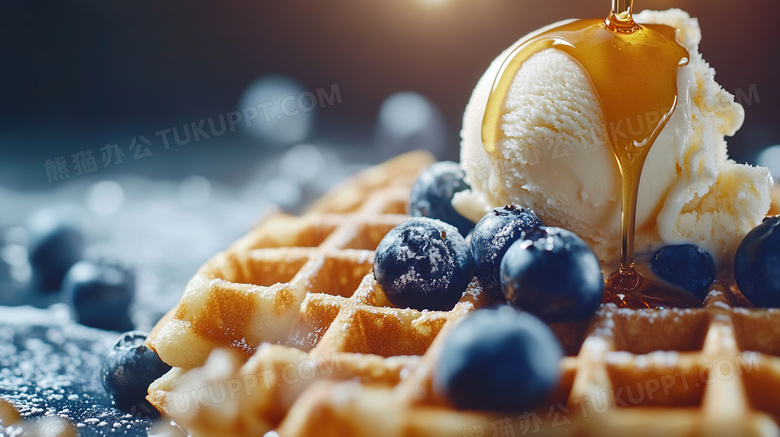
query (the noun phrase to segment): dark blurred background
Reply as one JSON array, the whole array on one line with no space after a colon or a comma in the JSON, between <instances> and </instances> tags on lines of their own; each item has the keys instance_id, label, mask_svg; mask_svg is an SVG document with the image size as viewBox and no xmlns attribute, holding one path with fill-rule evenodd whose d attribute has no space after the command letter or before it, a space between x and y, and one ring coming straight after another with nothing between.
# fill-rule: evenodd
<instances>
[{"instance_id":1,"label":"dark blurred background","mask_svg":"<svg viewBox=\"0 0 780 437\"><path fill-rule=\"evenodd\" d=\"M129 316L135 329L148 331L178 300L197 267L242 235L276 205L296 213L330 187L358 169L413 148L427 148L443 159L458 159L460 120L473 88L491 61L504 49L531 30L568 17L606 17L611 0L472 0L186 1L0 1L0 350L17 351L0 366L0 395L29 417L56 412L77 424L82 435L112 435L119 425L126 435L146 436L150 420L113 409L96 375L103 349L114 341L116 333L77 326L81 306L72 302L73 287L44 286L40 278L64 275L45 266L49 259L68 266L79 260L109 259L129 267L134 272L133 301L129 307L104 309L108 315ZM776 81L780 52L775 23L780 7L778 0L635 0L636 10L680 7L699 18L704 38L699 50L717 71L717 80L745 104L746 124L729 143L731 156L738 161L773 165L780 177L780 146L779 108L780 86ZM55 342L46 333L52 325L71 351L78 344L80 366L63 353L63 344L26 349ZM63 381L52 389L50 381Z\"/></svg>"},{"instance_id":2,"label":"dark blurred background","mask_svg":"<svg viewBox=\"0 0 780 437\"><path fill-rule=\"evenodd\" d=\"M145 0L129 2L0 2L0 185L17 189L50 189L53 182L64 185L76 178L105 178L120 173L172 179L192 172L227 182L240 182L250 177L258 160L301 141L354 147L354 160L384 159L380 109L388 97L407 90L415 93L409 105L433 104L426 116L443 126L444 140L437 130L430 142L441 158L457 158L460 118L473 86L491 61L502 50L528 31L564 18L603 16L609 8L609 0L543 2L526 0L369 0L221 2L156 2ZM703 35L700 51L717 71L717 80L729 91L753 92L744 127L730 142L731 157L754 163L760 150L780 142L779 110L780 88L776 81L780 53L775 22L780 6L776 0L737 2L730 0L636 0L636 10L681 7L700 19ZM184 127L212 116L215 122L254 96L254 105L268 100L278 82L247 94L254 80L272 75L303 101L288 102L309 109L308 93L332 98L309 112L299 111L300 121L283 120L303 133L284 140L278 134L237 129L215 137L184 140ZM97 171L77 176L72 155L91 148L97 158ZM62 155L69 169L69 178L52 181L44 163ZM105 144L117 144L125 153L123 164L103 163ZM136 160L145 150L130 149L132 138L144 135L151 155ZM165 149L161 132L178 126L182 146L168 134L169 148ZM261 114L253 125L269 124Z\"/></svg>"}]
</instances>

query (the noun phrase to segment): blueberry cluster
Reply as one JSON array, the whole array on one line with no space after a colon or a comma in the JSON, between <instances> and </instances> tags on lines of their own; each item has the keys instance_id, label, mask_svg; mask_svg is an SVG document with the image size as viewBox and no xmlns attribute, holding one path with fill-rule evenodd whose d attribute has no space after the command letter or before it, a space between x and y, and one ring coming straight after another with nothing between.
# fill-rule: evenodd
<instances>
[{"instance_id":1,"label":"blueberry cluster","mask_svg":"<svg viewBox=\"0 0 780 437\"><path fill-rule=\"evenodd\" d=\"M760 307L776 308L780 307L780 246L780 215L766 218L743 238L735 254L733 270L736 283L743 295L753 304ZM700 300L704 300L708 290L716 275L716 267L711 255L701 248L691 244L664 246L654 253L651 260L651 268L661 279L689 291Z\"/></svg>"},{"instance_id":2,"label":"blueberry cluster","mask_svg":"<svg viewBox=\"0 0 780 437\"><path fill-rule=\"evenodd\" d=\"M47 293L60 292L70 308L74 320L82 324L101 329L123 332L133 328L129 313L129 308L135 292L135 275L132 269L115 261L103 259L83 259L85 240L83 233L76 220L68 214L51 210L42 210L32 216L28 225L28 255L30 264L34 273L38 289Z\"/></svg>"},{"instance_id":3,"label":"blueberry cluster","mask_svg":"<svg viewBox=\"0 0 780 437\"><path fill-rule=\"evenodd\" d=\"M452 207L453 195L469 188L457 163L436 163L424 171L415 182L410 201L410 212L414 217L389 232L377 247L374 269L375 278L389 301L395 305L423 310L449 310L457 303L474 273L485 292L499 302L505 301L510 304L488 310L478 310L459 323L446 337L434 377L434 389L458 408L500 411L519 411L538 406L558 384L561 347L547 324L590 317L600 305L604 288L604 278L597 256L581 238L568 230L544 225L532 210L516 205L495 208L474 225ZM767 220L748 235L738 250L735 263L736 280L746 297L758 305L780 307L780 216ZM650 257L650 267L658 278L683 289L703 300L716 275L715 262L708 252L693 244L677 244L660 248Z\"/></svg>"},{"instance_id":4,"label":"blueberry cluster","mask_svg":"<svg viewBox=\"0 0 780 437\"><path fill-rule=\"evenodd\" d=\"M469 188L462 172L455 163L437 163L422 172L414 184L410 200L411 218L389 232L377 247L374 263L374 277L391 304L423 310L449 310L458 302L475 274L485 291L499 302L506 300L510 304L494 309L477 311L465 319L447 336L434 378L435 389L458 408L503 411L519 411L536 406L559 384L561 347L549 327L536 316L548 321L569 320L591 316L599 305L604 284L598 260L586 243L570 231L546 226L531 210L515 205L497 208L486 215L475 225L452 208L453 194ZM471 236L469 244L463 235Z\"/></svg>"},{"instance_id":5,"label":"blueberry cluster","mask_svg":"<svg viewBox=\"0 0 780 437\"><path fill-rule=\"evenodd\" d=\"M597 257L582 239L567 230L544 226L541 220L529 209L514 205L497 208L486 215L475 225L456 212L452 206L453 194L469 188L458 165L450 161L431 165L417 177L410 199L410 209L415 216L390 231L378 245L374 262L374 277L390 302L400 307L409 307L421 310L449 310L457 303L475 273L485 291L499 301L505 300L512 305L531 312L547 321L559 321L576 319L591 316L600 303L604 283ZM462 236L471 231L469 245Z\"/></svg>"},{"instance_id":6,"label":"blueberry cluster","mask_svg":"<svg viewBox=\"0 0 780 437\"><path fill-rule=\"evenodd\" d=\"M135 273L131 268L118 262L106 259L83 259L85 241L84 234L74 218L60 211L42 210L32 216L27 226L28 242L27 250L29 263L34 275L34 288L50 295L58 291L70 308L73 319L79 323L96 328L115 331L131 331L133 327L129 311L136 287ZM155 411L145 400L147 388L152 382L170 369L155 352L145 346L146 334L138 332L126 332L103 357L100 377L106 390L117 407L131 411L134 407L145 406L145 411Z\"/></svg>"}]
</instances>

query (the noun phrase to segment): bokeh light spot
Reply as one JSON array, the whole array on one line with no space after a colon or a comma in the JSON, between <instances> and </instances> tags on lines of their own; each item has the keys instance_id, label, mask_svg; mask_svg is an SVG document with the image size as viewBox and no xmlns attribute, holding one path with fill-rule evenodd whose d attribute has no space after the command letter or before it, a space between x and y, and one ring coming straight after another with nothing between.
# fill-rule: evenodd
<instances>
[{"instance_id":1,"label":"bokeh light spot","mask_svg":"<svg viewBox=\"0 0 780 437\"><path fill-rule=\"evenodd\" d=\"M252 82L244 92L240 100L237 110L242 120L238 124L242 131L270 146L282 146L301 141L308 137L312 127L316 107L311 107L311 100L307 98L311 92L306 92L301 84L289 77L273 75L260 78Z\"/></svg>"},{"instance_id":2,"label":"bokeh light spot","mask_svg":"<svg viewBox=\"0 0 780 437\"><path fill-rule=\"evenodd\" d=\"M765 149L758 155L757 162L758 165L768 167L772 176L777 181L780 177L780 145L775 145Z\"/></svg>"},{"instance_id":3,"label":"bokeh light spot","mask_svg":"<svg viewBox=\"0 0 780 437\"><path fill-rule=\"evenodd\" d=\"M198 206L206 203L211 193L211 183L206 178L199 176L189 176L181 182L178 188L179 200L183 205L192 206Z\"/></svg>"},{"instance_id":4,"label":"bokeh light spot","mask_svg":"<svg viewBox=\"0 0 780 437\"><path fill-rule=\"evenodd\" d=\"M107 180L98 182L92 185L87 194L87 206L89 210L95 214L105 216L114 214L121 208L124 201L124 191L120 185L116 182Z\"/></svg>"}]
</instances>

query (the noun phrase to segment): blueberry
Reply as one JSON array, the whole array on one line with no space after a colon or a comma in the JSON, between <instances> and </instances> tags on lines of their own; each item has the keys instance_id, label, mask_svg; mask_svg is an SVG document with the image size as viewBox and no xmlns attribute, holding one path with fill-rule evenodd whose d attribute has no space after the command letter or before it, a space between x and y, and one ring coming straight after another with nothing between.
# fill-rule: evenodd
<instances>
[{"instance_id":1,"label":"blueberry","mask_svg":"<svg viewBox=\"0 0 780 437\"><path fill-rule=\"evenodd\" d=\"M146 333L135 331L123 334L110 350L103 357L101 368L101 377L104 388L119 407L126 408L144 403L148 388L151 383L170 370L172 368L164 363L155 352L145 346Z\"/></svg>"},{"instance_id":2,"label":"blueberry","mask_svg":"<svg viewBox=\"0 0 780 437\"><path fill-rule=\"evenodd\" d=\"M428 217L441 220L456 227L463 237L474 227L474 223L456 212L451 202L454 194L471 187L464 181L465 173L457 163L449 161L435 163L423 170L414 182L410 197L410 215L414 217Z\"/></svg>"},{"instance_id":3,"label":"blueberry","mask_svg":"<svg viewBox=\"0 0 780 437\"><path fill-rule=\"evenodd\" d=\"M28 223L29 233L29 244L28 251L30 263L42 289L48 291L55 291L59 289L63 278L68 269L81 259L84 246L84 238L80 229L73 218L65 214L50 210L43 210L33 215Z\"/></svg>"},{"instance_id":4,"label":"blueberry","mask_svg":"<svg viewBox=\"0 0 780 437\"><path fill-rule=\"evenodd\" d=\"M746 298L753 304L763 307L780 307L780 215L766 219L746 235L737 250L735 258L734 275L738 286Z\"/></svg>"},{"instance_id":5,"label":"blueberry","mask_svg":"<svg viewBox=\"0 0 780 437\"><path fill-rule=\"evenodd\" d=\"M476 275L485 290L496 298L504 299L500 281L500 263L509 246L523 235L543 225L542 221L536 216L532 210L514 205L509 205L497 208L483 217L475 226L471 240L471 250Z\"/></svg>"},{"instance_id":6,"label":"blueberry","mask_svg":"<svg viewBox=\"0 0 780 437\"><path fill-rule=\"evenodd\" d=\"M77 263L70 268L63 282L63 292L65 301L69 304L75 321L85 325L102 329L118 331L122 332L132 329L133 325L129 315L129 309L135 290L135 276L133 271L128 268L117 263L104 260L95 261L85 260Z\"/></svg>"},{"instance_id":7,"label":"blueberry","mask_svg":"<svg viewBox=\"0 0 780 437\"><path fill-rule=\"evenodd\" d=\"M571 231L553 227L545 227L533 234L529 239L519 240L511 245L504 256L500 268L503 291L508 303L524 309L549 322L573 320L591 316L600 304L604 287L604 281L597 256L584 241Z\"/></svg>"},{"instance_id":8,"label":"blueberry","mask_svg":"<svg viewBox=\"0 0 780 437\"><path fill-rule=\"evenodd\" d=\"M665 281L680 287L692 293L701 301L705 298L710 285L715 277L715 264L713 258L708 252L693 244L681 244L679 245L670 245L662 247L653 254L650 265L653 272Z\"/></svg>"},{"instance_id":9,"label":"blueberry","mask_svg":"<svg viewBox=\"0 0 780 437\"><path fill-rule=\"evenodd\" d=\"M433 376L434 389L453 403L457 408L511 412L519 412L537 407L559 383L561 371L559 363L563 355L562 348L548 326L530 314L517 311L506 305L497 309L477 310L457 325L446 337Z\"/></svg>"},{"instance_id":10,"label":"blueberry","mask_svg":"<svg viewBox=\"0 0 780 437\"><path fill-rule=\"evenodd\" d=\"M381 241L376 251L373 271L377 282L381 287L389 301L399 307L408 307L420 310L449 310L457 303L471 280L473 273L472 259L467 244L456 228L439 220L427 218L411 218L391 230Z\"/></svg>"}]
</instances>

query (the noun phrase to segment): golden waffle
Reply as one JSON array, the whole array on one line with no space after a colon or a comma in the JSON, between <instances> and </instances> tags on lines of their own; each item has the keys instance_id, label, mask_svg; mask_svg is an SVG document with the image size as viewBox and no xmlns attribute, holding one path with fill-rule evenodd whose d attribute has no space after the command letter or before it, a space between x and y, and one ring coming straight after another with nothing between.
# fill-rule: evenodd
<instances>
[{"instance_id":1,"label":"golden waffle","mask_svg":"<svg viewBox=\"0 0 780 437\"><path fill-rule=\"evenodd\" d=\"M459 319L474 309L491 305L475 279L454 309L445 313L393 308L375 282L371 270L374 249L387 231L407 218L403 213L411 184L418 171L431 162L430 156L414 152L363 173L326 196L303 217L276 215L202 267L189 284L179 305L160 322L150 337L150 344L174 369L150 386L150 402L194 436L227 436L260 435L272 429L282 436L517 436L524 435L609 436L779 435L780 404L773 401L780 388L780 310L754 309L741 294L722 282L715 282L701 309L631 310L604 304L590 321L550 325L565 349L560 386L538 410L512 414L456 411L433 391L431 381L443 339Z\"/></svg>"},{"instance_id":2,"label":"golden waffle","mask_svg":"<svg viewBox=\"0 0 780 437\"><path fill-rule=\"evenodd\" d=\"M175 367L189 368L202 365L211 351L219 347L230 348L249 357L262 342L284 342L288 336L304 299L309 291L347 297L352 296L365 275L371 272L374 248L388 231L406 219L405 210L409 187L421 168L431 163L433 158L423 153L414 153L389 162L382 167L367 171L323 198L304 217L276 214L224 251L206 263L188 283L181 301L153 330L150 343L165 361Z\"/></svg>"}]
</instances>

